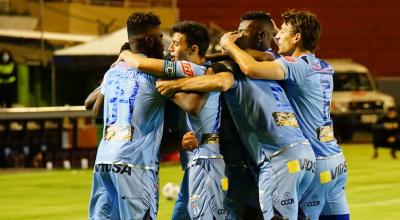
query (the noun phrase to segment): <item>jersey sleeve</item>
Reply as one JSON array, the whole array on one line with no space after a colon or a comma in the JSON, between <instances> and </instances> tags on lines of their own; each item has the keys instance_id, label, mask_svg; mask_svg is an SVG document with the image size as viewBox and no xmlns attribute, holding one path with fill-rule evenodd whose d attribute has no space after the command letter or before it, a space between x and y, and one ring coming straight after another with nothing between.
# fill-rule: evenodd
<instances>
[{"instance_id":1,"label":"jersey sleeve","mask_svg":"<svg viewBox=\"0 0 400 220\"><path fill-rule=\"evenodd\" d=\"M284 56L276 60L281 66L284 71L284 80L291 82L293 84L302 84L306 78L306 73L303 71L305 67L301 62L301 60L295 58L295 57L288 56Z\"/></svg>"},{"instance_id":2,"label":"jersey sleeve","mask_svg":"<svg viewBox=\"0 0 400 220\"><path fill-rule=\"evenodd\" d=\"M164 75L169 78L180 78L189 77L200 76L205 74L206 68L207 67L199 65L186 61L171 61L165 60L164 63Z\"/></svg>"},{"instance_id":3,"label":"jersey sleeve","mask_svg":"<svg viewBox=\"0 0 400 220\"><path fill-rule=\"evenodd\" d=\"M106 73L103 78L103 80L100 86L100 91L103 96L105 93L105 86L107 81L108 75L108 73Z\"/></svg>"}]
</instances>

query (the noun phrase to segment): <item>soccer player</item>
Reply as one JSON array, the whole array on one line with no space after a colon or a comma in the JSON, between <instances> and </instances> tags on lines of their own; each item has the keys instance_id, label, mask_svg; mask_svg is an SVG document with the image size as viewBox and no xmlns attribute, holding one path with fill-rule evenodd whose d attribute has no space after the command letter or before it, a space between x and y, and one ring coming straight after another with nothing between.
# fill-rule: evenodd
<instances>
[{"instance_id":1,"label":"soccer player","mask_svg":"<svg viewBox=\"0 0 400 220\"><path fill-rule=\"evenodd\" d=\"M155 89L155 78L145 73L129 67L126 63L120 62L106 72L101 89L101 94L95 99L104 100L104 133L96 157L91 198L89 208L89 219L156 219L158 202L158 181L159 149L163 126L164 98ZM133 51L144 54L150 57L161 58L163 53L163 48L159 26L161 21L155 14L138 12L131 15L127 21L127 28L130 47Z\"/></svg>"},{"instance_id":2,"label":"soccer player","mask_svg":"<svg viewBox=\"0 0 400 220\"><path fill-rule=\"evenodd\" d=\"M192 131L198 141L201 145L192 152L181 152L181 158L182 166L184 170L184 177L182 181L181 188L174 210L172 219L225 219L226 212L224 209L224 205L228 183L225 173L225 165L219 147L220 106L219 101L220 92L211 92L204 97L204 103L200 111L186 114L188 130ZM161 76L160 74L164 75L164 70L169 77L180 76L193 76L197 74L204 74L206 67L198 65L204 65L206 61L205 56L209 43L209 39L206 27L198 23L189 21L176 23L172 28L172 42L169 49L173 61L167 61L151 59L147 59L128 52L121 53L120 57L134 67L152 72L152 74ZM193 63L181 61L186 60ZM175 95L171 97L174 100ZM199 64L195 66L192 64Z\"/></svg>"},{"instance_id":3,"label":"soccer player","mask_svg":"<svg viewBox=\"0 0 400 220\"><path fill-rule=\"evenodd\" d=\"M315 178L299 204L301 210L307 218L316 219L349 219L349 211L344 189L347 177L347 168L345 159L333 133L333 123L330 117L330 107L333 85L333 68L327 63L314 55L320 36L320 24L315 14L305 11L295 11L291 10L282 14L283 23L279 32L276 37L279 43L279 53L286 56L272 62L257 62L234 44L235 39L240 38L240 34L228 33L221 38L221 44L240 66L241 70L249 77L257 79L284 80L286 92L300 123L300 127L305 135L310 141L317 158L317 165Z\"/></svg>"},{"instance_id":4,"label":"soccer player","mask_svg":"<svg viewBox=\"0 0 400 220\"><path fill-rule=\"evenodd\" d=\"M234 70L228 70L233 66L220 64L216 64L212 66L217 74L167 81L157 82L157 88L164 94L174 93L176 91L197 91L201 92L216 91L223 91L229 112L232 114L235 125L251 157L259 169L258 173L259 201L265 219L270 219L274 216L291 219L297 219L298 201L301 195L306 189L313 179L315 166L315 158L311 146L302 133L297 122L296 116L282 88L277 82L264 80L253 80ZM257 20L241 23L240 28L243 38L237 42L246 49L246 44L255 47L250 49L266 50L260 44L264 39L259 37L260 29L264 24Z\"/></svg>"}]
</instances>

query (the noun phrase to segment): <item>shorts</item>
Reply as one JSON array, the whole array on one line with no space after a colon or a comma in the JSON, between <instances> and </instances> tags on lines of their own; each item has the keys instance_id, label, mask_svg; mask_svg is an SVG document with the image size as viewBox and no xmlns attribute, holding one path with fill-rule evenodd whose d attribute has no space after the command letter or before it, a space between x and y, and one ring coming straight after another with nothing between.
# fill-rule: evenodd
<instances>
[{"instance_id":1,"label":"shorts","mask_svg":"<svg viewBox=\"0 0 400 220\"><path fill-rule=\"evenodd\" d=\"M109 164L96 164L95 167L93 177L93 184L89 208L89 220L106 219L133 219L137 220L150 219L156 219L158 207L158 173L154 171L145 169L135 168L123 165Z\"/></svg>"},{"instance_id":2,"label":"shorts","mask_svg":"<svg viewBox=\"0 0 400 220\"><path fill-rule=\"evenodd\" d=\"M316 175L311 184L303 196L299 204L299 206L302 211L304 216L298 216L301 217L307 217L311 219L317 219L321 215L338 215L349 214L349 210L347 200L345 194L345 186L347 178L347 168L346 161L342 153L340 153L329 157L321 158L317 158Z\"/></svg>"},{"instance_id":3,"label":"shorts","mask_svg":"<svg viewBox=\"0 0 400 220\"><path fill-rule=\"evenodd\" d=\"M205 159L203 158L195 160L193 164L190 168L189 179L189 195L190 195L188 207L188 211L191 219L202 219L207 220L211 219L222 220L226 219L225 201L228 188L228 179L225 174L225 164L222 158Z\"/></svg>"},{"instance_id":4,"label":"shorts","mask_svg":"<svg viewBox=\"0 0 400 220\"><path fill-rule=\"evenodd\" d=\"M285 150L266 161L260 166L259 179L259 195L261 210L263 211L264 219L270 219L274 216L277 216L283 219L297 219L298 213L298 202L303 194L311 183L314 177L316 164L314 152L309 144L300 143L286 148Z\"/></svg>"}]
</instances>

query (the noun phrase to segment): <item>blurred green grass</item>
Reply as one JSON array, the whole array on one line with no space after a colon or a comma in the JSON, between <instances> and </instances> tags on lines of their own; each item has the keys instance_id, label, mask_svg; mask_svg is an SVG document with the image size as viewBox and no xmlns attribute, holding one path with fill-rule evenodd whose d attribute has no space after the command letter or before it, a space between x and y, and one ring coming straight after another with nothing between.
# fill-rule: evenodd
<instances>
[{"instance_id":1,"label":"blurred green grass","mask_svg":"<svg viewBox=\"0 0 400 220\"><path fill-rule=\"evenodd\" d=\"M63 220L87 219L87 210L91 187L92 170L55 170L51 171L39 170L18 170L11 169L0 171L0 219L15 220L50 220L54 219ZM381 149L379 159L372 159L372 148L370 144L347 144L342 146L347 160L349 176L346 192L350 206L351 218L363 220L384 219L391 220L400 219L400 160L391 160L388 149ZM178 164L162 164L160 171L160 189L167 181L179 184L183 173ZM160 196L159 214L158 219L163 220L170 219L174 201L169 201Z\"/></svg>"}]
</instances>

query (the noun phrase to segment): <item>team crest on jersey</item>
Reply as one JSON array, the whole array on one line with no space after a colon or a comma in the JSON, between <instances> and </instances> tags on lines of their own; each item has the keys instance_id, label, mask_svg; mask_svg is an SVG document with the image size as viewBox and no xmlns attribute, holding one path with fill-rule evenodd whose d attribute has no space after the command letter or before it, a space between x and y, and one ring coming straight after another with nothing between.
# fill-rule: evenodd
<instances>
[{"instance_id":1,"label":"team crest on jersey","mask_svg":"<svg viewBox=\"0 0 400 220\"><path fill-rule=\"evenodd\" d=\"M289 62L293 63L297 63L297 62L294 57L290 56L284 56L285 60L287 60Z\"/></svg>"},{"instance_id":2,"label":"team crest on jersey","mask_svg":"<svg viewBox=\"0 0 400 220\"><path fill-rule=\"evenodd\" d=\"M194 75L193 67L192 67L191 63L183 61L181 61L182 72L187 76L189 77L193 77Z\"/></svg>"},{"instance_id":3,"label":"team crest on jersey","mask_svg":"<svg viewBox=\"0 0 400 220\"><path fill-rule=\"evenodd\" d=\"M273 112L273 114L272 114L275 121L275 123L277 126L281 126L296 127L296 128L299 127L295 114L291 112Z\"/></svg>"},{"instance_id":4,"label":"team crest on jersey","mask_svg":"<svg viewBox=\"0 0 400 220\"><path fill-rule=\"evenodd\" d=\"M115 124L114 125L108 126L106 126L103 137L105 141L132 141L133 137L133 127L129 126L119 126Z\"/></svg>"},{"instance_id":5,"label":"team crest on jersey","mask_svg":"<svg viewBox=\"0 0 400 220\"><path fill-rule=\"evenodd\" d=\"M334 136L333 127L332 125L327 125L329 126L323 126L317 129L317 133L318 137L321 142L329 142L334 140Z\"/></svg>"}]
</instances>

